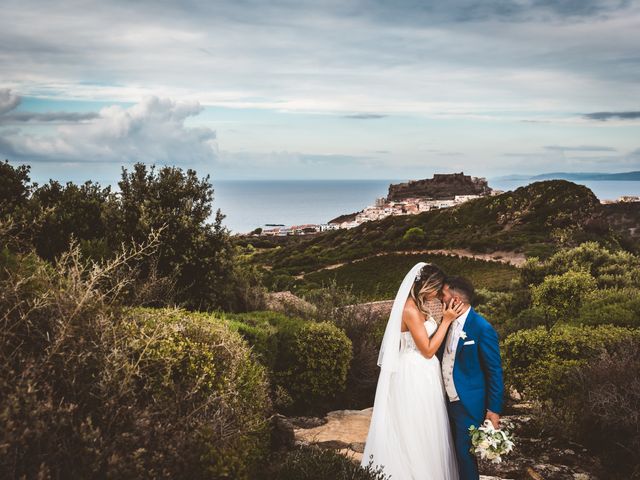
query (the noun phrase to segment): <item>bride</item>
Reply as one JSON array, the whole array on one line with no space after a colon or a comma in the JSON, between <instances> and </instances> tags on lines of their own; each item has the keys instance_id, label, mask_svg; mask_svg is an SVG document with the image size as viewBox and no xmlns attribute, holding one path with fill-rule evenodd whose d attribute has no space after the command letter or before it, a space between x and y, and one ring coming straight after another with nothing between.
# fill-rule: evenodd
<instances>
[{"instance_id":1,"label":"bride","mask_svg":"<svg viewBox=\"0 0 640 480\"><path fill-rule=\"evenodd\" d=\"M442 320L439 326L428 310L427 303L439 297L445 278L444 273L436 266L420 262L411 269L402 282L394 302L383 339L378 360L381 370L377 386L371 422L361 465L366 466L372 461L374 467L382 467L384 473L391 476L392 480L458 480L458 470L448 416L440 363L435 354L445 337L450 324L464 311L462 305L455 304L445 305Z\"/></svg>"}]
</instances>

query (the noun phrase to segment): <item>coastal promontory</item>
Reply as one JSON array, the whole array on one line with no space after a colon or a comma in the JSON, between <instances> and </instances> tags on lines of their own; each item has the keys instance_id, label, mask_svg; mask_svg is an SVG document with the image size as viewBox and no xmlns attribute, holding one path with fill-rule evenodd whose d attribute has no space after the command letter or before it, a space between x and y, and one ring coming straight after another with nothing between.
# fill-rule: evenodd
<instances>
[{"instance_id":1,"label":"coastal promontory","mask_svg":"<svg viewBox=\"0 0 640 480\"><path fill-rule=\"evenodd\" d=\"M408 198L413 198L417 197L438 199L451 198L458 195L488 195L492 192L485 178L472 177L461 172L452 174L434 174L432 179L411 180L405 183L391 184L388 192L387 201L399 201Z\"/></svg>"}]
</instances>

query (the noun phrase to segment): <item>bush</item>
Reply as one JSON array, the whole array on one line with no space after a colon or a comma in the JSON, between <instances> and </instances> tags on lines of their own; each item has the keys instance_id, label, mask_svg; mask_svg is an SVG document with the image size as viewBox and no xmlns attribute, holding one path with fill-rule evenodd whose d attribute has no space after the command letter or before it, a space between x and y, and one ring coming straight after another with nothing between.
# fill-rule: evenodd
<instances>
[{"instance_id":1,"label":"bush","mask_svg":"<svg viewBox=\"0 0 640 480\"><path fill-rule=\"evenodd\" d=\"M543 262L533 258L524 265L521 274L524 285L537 284L541 283L547 275L560 275L570 271L583 271L587 272L596 279L599 288L628 287L640 287L640 257L624 251L617 251L613 252L601 246L595 242L586 242L575 248L561 250Z\"/></svg>"},{"instance_id":2,"label":"bush","mask_svg":"<svg viewBox=\"0 0 640 480\"><path fill-rule=\"evenodd\" d=\"M595 290L597 285L595 280L589 273L583 272L569 271L561 275L550 275L546 276L542 283L531 288L532 305L542 310L546 318L547 326L551 326L561 319L565 319L577 312L582 303L584 296Z\"/></svg>"},{"instance_id":3,"label":"bush","mask_svg":"<svg viewBox=\"0 0 640 480\"><path fill-rule=\"evenodd\" d=\"M341 287L334 281L323 289L319 289L306 298L316 306L315 313L312 319L318 320L325 319L336 325L344 331L351 341L353 349L353 354L347 378L347 387L341 395L336 399L335 408L340 409L360 409L370 407L373 403L379 372L377 363L380 346L388 318L388 312L378 309L371 305L362 305L362 300L349 289Z\"/></svg>"},{"instance_id":4,"label":"bush","mask_svg":"<svg viewBox=\"0 0 640 480\"><path fill-rule=\"evenodd\" d=\"M567 392L567 375L570 370L586 363L621 340L629 338L640 340L640 330L608 326L581 326L557 325L549 331L542 327L531 330L522 330L511 335L504 340L502 348L506 382L521 392L540 400L550 400L561 399Z\"/></svg>"},{"instance_id":5,"label":"bush","mask_svg":"<svg viewBox=\"0 0 640 480\"><path fill-rule=\"evenodd\" d=\"M476 289L475 302L475 309L479 314L488 319L501 337L506 337L506 333L512 333L506 331L507 325L514 316L513 307L515 300L515 292L495 292L482 288Z\"/></svg>"},{"instance_id":6,"label":"bush","mask_svg":"<svg viewBox=\"0 0 640 480\"><path fill-rule=\"evenodd\" d=\"M348 370L352 355L352 345L345 332L329 322L316 323L310 322L301 326L291 325L289 329L280 330L280 350L276 370L276 381L286 389L294 401L291 411L321 411L345 389Z\"/></svg>"},{"instance_id":7,"label":"bush","mask_svg":"<svg viewBox=\"0 0 640 480\"><path fill-rule=\"evenodd\" d=\"M237 329L252 346L259 359L271 369L275 397L289 400L289 402L276 405L286 412L322 413L326 412L332 401L345 390L347 373L352 354L352 346L349 339L342 330L331 323L308 321L274 312L251 312L242 314L225 314L224 318L231 322L232 327Z\"/></svg>"},{"instance_id":8,"label":"bush","mask_svg":"<svg viewBox=\"0 0 640 480\"><path fill-rule=\"evenodd\" d=\"M364 468L354 463L343 455L330 450L323 450L316 447L301 447L287 453L281 461L276 463L265 476L265 480L386 480L390 478L383 474L381 469L375 469L371 466Z\"/></svg>"},{"instance_id":9,"label":"bush","mask_svg":"<svg viewBox=\"0 0 640 480\"><path fill-rule=\"evenodd\" d=\"M120 309L117 296L129 282L127 264L144 249L119 255L105 264L86 265L76 248L51 265L32 254L17 255L5 248L0 256L0 444L0 478L249 478L265 449L267 417L269 413L268 388L263 368L252 360L248 349L238 334L204 316L188 314L182 310Z\"/></svg>"},{"instance_id":10,"label":"bush","mask_svg":"<svg viewBox=\"0 0 640 480\"><path fill-rule=\"evenodd\" d=\"M279 348L278 343L277 328L273 325L263 316L254 314L234 315L226 315L227 321L230 327L238 332L248 343L251 347L258 360L271 371L273 371L278 356ZM240 318L243 320L234 320L234 318ZM260 313L268 313L266 312L257 312Z\"/></svg>"},{"instance_id":11,"label":"bush","mask_svg":"<svg viewBox=\"0 0 640 480\"><path fill-rule=\"evenodd\" d=\"M258 461L266 455L268 443L268 424L266 420L269 410L268 386L264 369L252 360L244 342L221 321L207 314L191 313L176 309L136 309L128 310L126 317L132 336L131 347L140 370L136 383L140 393L153 402L154 408L161 417L181 423L178 436L170 442L170 450L180 457L171 459L180 469L180 475L191 478L246 478ZM164 449L159 445L149 455L151 459Z\"/></svg>"},{"instance_id":12,"label":"bush","mask_svg":"<svg viewBox=\"0 0 640 480\"><path fill-rule=\"evenodd\" d=\"M569 372L568 379L568 386L563 397L547 404L543 415L539 415L546 430L565 439L579 441L596 453L611 478L625 479L632 478L640 478L640 459L637 454L640 450L640 346L636 340L627 338L613 345L606 351L586 364Z\"/></svg>"},{"instance_id":13,"label":"bush","mask_svg":"<svg viewBox=\"0 0 640 480\"><path fill-rule=\"evenodd\" d=\"M192 310L213 310L219 308L236 311L247 311L264 308L264 298L260 275L253 269L242 264L228 231L222 223L225 217L220 210L213 210L213 189L208 176L201 179L194 170L167 166L159 168L136 163L130 173L124 168L117 193L90 181L78 186L68 181L64 186L53 179L40 187L30 181L28 165L14 168L6 162L0 164L0 220L11 219L14 233L31 246L45 260L52 261L69 248L73 239L82 244L85 255L96 260L113 257L124 243L143 243L153 232L160 237L160 244L153 256L144 256L136 259L139 278L146 279L155 274L170 279L174 287L152 306L165 306L177 303Z\"/></svg>"},{"instance_id":14,"label":"bush","mask_svg":"<svg viewBox=\"0 0 640 480\"><path fill-rule=\"evenodd\" d=\"M402 237L402 241L410 245L418 245L423 241L425 237L425 233L423 229L419 227L413 227L408 229Z\"/></svg>"},{"instance_id":15,"label":"bush","mask_svg":"<svg viewBox=\"0 0 640 480\"><path fill-rule=\"evenodd\" d=\"M610 324L614 325L632 327L640 327L640 290L628 288L622 289L611 289L597 290L586 295L577 317L569 317L569 322L574 323L580 323L590 325Z\"/></svg>"}]
</instances>

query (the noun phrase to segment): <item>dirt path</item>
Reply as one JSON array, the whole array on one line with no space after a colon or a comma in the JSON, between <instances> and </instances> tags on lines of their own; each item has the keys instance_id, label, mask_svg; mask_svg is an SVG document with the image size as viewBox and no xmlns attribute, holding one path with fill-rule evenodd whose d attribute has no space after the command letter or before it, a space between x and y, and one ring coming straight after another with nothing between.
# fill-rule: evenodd
<instances>
[{"instance_id":1,"label":"dirt path","mask_svg":"<svg viewBox=\"0 0 640 480\"><path fill-rule=\"evenodd\" d=\"M376 257L398 254L433 254L460 257L461 258L470 258L508 264L518 267L522 266L526 260L525 255L521 253L498 251L485 254L472 252L465 249L429 249L427 250L397 251L389 252L381 252L376 254L346 262L339 263L328 265L316 270L295 276L296 279L303 279L305 275L324 270L332 270L351 263L358 263Z\"/></svg>"}]
</instances>

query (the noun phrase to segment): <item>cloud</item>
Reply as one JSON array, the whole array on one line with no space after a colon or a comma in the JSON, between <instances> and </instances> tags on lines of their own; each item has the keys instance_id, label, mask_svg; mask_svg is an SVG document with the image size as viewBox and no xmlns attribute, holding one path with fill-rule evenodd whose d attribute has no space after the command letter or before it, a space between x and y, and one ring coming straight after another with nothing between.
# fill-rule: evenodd
<instances>
[{"instance_id":1,"label":"cloud","mask_svg":"<svg viewBox=\"0 0 640 480\"><path fill-rule=\"evenodd\" d=\"M362 113L358 114L344 115L343 118L352 119L368 120L371 119L379 119L387 117L387 115L379 114L375 114Z\"/></svg>"},{"instance_id":2,"label":"cloud","mask_svg":"<svg viewBox=\"0 0 640 480\"><path fill-rule=\"evenodd\" d=\"M20 96L8 89L0 89L0 115L2 115L13 110L19 105L20 101Z\"/></svg>"},{"instance_id":3,"label":"cloud","mask_svg":"<svg viewBox=\"0 0 640 480\"><path fill-rule=\"evenodd\" d=\"M212 163L217 157L216 133L208 127L185 127L186 120L199 114L203 108L196 102L180 102L154 97L148 97L128 108L113 105L102 109L97 114L39 114L34 118L73 119L77 122L57 126L53 134L43 135L22 132L16 129L0 131L0 154L13 160L33 162L128 163L134 162L180 164L185 163ZM30 114L25 114L24 119L30 118Z\"/></svg>"},{"instance_id":4,"label":"cloud","mask_svg":"<svg viewBox=\"0 0 640 480\"><path fill-rule=\"evenodd\" d=\"M546 146L543 148L549 151L568 152L614 152L618 151L615 148L603 146L590 146L586 145L580 146L561 146L553 145L551 146Z\"/></svg>"},{"instance_id":5,"label":"cloud","mask_svg":"<svg viewBox=\"0 0 640 480\"><path fill-rule=\"evenodd\" d=\"M280 171L298 169L308 172L308 166L319 167L346 168L378 164L378 161L366 156L339 154L323 154L285 151L264 153L265 152L230 152L225 151L220 152L219 165L225 168L246 169L252 171L258 169L271 169L276 168Z\"/></svg>"},{"instance_id":6,"label":"cloud","mask_svg":"<svg viewBox=\"0 0 640 480\"><path fill-rule=\"evenodd\" d=\"M17 93L7 88L0 88L0 125L28 123L72 123L92 120L98 118L99 114L95 112L77 113L79 112L43 112L45 113L23 111L17 112L13 111L21 104L21 98Z\"/></svg>"},{"instance_id":7,"label":"cloud","mask_svg":"<svg viewBox=\"0 0 640 480\"><path fill-rule=\"evenodd\" d=\"M611 119L632 120L636 119L640 119L640 111L621 111L619 112L597 112L584 114L584 117L591 120L606 121Z\"/></svg>"},{"instance_id":8,"label":"cloud","mask_svg":"<svg viewBox=\"0 0 640 480\"><path fill-rule=\"evenodd\" d=\"M637 55L639 6L620 0L489 0L415 1L355 0L347 2L281 1L215 1L157 2L142 0L133 8L121 0L106 2L90 0L79 10L68 0L53 3L41 0L8 3L0 19L0 57L3 63L3 81L26 95L114 101L136 101L144 94L181 99L196 99L205 105L263 108L348 115L353 112L418 113L422 114L499 111L504 112L591 112L603 107L624 110L625 100L640 95L637 76L640 59Z\"/></svg>"},{"instance_id":9,"label":"cloud","mask_svg":"<svg viewBox=\"0 0 640 480\"><path fill-rule=\"evenodd\" d=\"M99 114L95 112L80 113L76 112L48 112L44 113L32 112L16 112L11 114L7 114L0 116L0 124L38 123L72 123L81 122L94 119L99 118Z\"/></svg>"}]
</instances>

